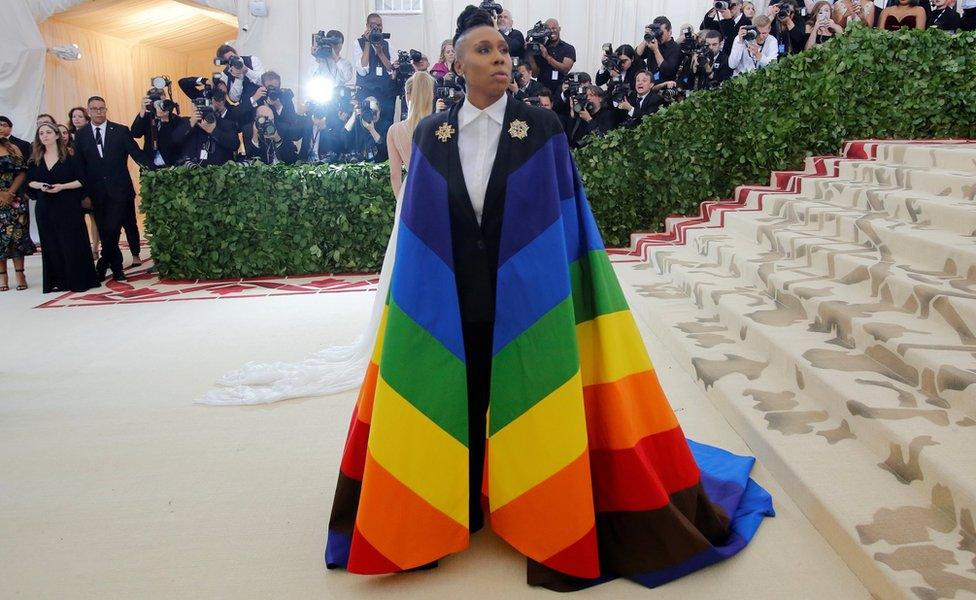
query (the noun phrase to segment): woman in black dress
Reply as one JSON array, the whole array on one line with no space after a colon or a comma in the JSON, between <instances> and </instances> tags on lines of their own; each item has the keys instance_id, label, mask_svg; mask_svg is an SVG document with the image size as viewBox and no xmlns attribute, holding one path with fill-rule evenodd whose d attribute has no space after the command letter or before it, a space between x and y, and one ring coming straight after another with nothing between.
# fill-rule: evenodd
<instances>
[{"instance_id":1,"label":"woman in black dress","mask_svg":"<svg viewBox=\"0 0 976 600\"><path fill-rule=\"evenodd\" d=\"M43 282L43 292L68 291L82 292L99 285L91 255L82 208L83 191L78 166L70 155L57 127L42 123L37 130L28 171L28 186L39 191L36 214L42 248Z\"/></svg>"}]
</instances>

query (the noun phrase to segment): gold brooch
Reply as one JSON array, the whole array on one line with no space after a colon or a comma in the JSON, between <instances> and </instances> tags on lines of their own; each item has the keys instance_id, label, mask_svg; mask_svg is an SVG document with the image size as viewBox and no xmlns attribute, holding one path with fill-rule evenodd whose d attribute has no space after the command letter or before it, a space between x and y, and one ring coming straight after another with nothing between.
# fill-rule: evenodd
<instances>
[{"instance_id":1,"label":"gold brooch","mask_svg":"<svg viewBox=\"0 0 976 600\"><path fill-rule=\"evenodd\" d=\"M526 138L529 130L529 127L527 123L521 120L513 120L509 130L509 135L513 138L522 140Z\"/></svg>"},{"instance_id":2,"label":"gold brooch","mask_svg":"<svg viewBox=\"0 0 976 600\"><path fill-rule=\"evenodd\" d=\"M435 134L438 139L442 142L447 142L454 136L455 130L450 123L445 122L436 130Z\"/></svg>"}]
</instances>

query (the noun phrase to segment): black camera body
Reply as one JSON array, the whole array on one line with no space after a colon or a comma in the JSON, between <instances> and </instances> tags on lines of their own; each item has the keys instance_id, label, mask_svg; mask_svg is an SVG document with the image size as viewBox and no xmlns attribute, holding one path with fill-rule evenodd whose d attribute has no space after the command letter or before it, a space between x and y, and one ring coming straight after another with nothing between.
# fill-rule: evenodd
<instances>
[{"instance_id":1,"label":"black camera body","mask_svg":"<svg viewBox=\"0 0 976 600\"><path fill-rule=\"evenodd\" d=\"M448 108L459 101L462 95L462 91L461 87L452 81L439 81L435 84L434 95L435 100L443 100Z\"/></svg>"},{"instance_id":2,"label":"black camera body","mask_svg":"<svg viewBox=\"0 0 976 600\"><path fill-rule=\"evenodd\" d=\"M383 33L381 27L374 25L371 29L370 33L368 37L368 42L371 44L380 44L385 40L390 39L391 35L388 33Z\"/></svg>"},{"instance_id":3,"label":"black camera body","mask_svg":"<svg viewBox=\"0 0 976 600\"><path fill-rule=\"evenodd\" d=\"M318 59L328 59L335 58L335 48L341 45L343 41L340 37L336 36L328 37L325 32L321 30L312 35L312 44L314 49L313 56Z\"/></svg>"},{"instance_id":4,"label":"black camera body","mask_svg":"<svg viewBox=\"0 0 976 600\"><path fill-rule=\"evenodd\" d=\"M268 102L276 102L281 100L282 94L281 89L276 86L268 85L266 87L267 93L266 97Z\"/></svg>"},{"instance_id":5,"label":"black camera body","mask_svg":"<svg viewBox=\"0 0 976 600\"><path fill-rule=\"evenodd\" d=\"M276 134L277 130L276 124L270 117L260 116L254 121L254 126L260 137L271 138Z\"/></svg>"},{"instance_id":6,"label":"black camera body","mask_svg":"<svg viewBox=\"0 0 976 600\"><path fill-rule=\"evenodd\" d=\"M689 56L695 51L699 44L694 35L693 29L689 26L682 29L681 32L682 33L681 40L679 47L682 52L685 56Z\"/></svg>"},{"instance_id":7,"label":"black camera body","mask_svg":"<svg viewBox=\"0 0 976 600\"><path fill-rule=\"evenodd\" d=\"M482 0L479 6L480 9L485 10L491 13L496 19L503 10L503 8L501 4L492 0Z\"/></svg>"},{"instance_id":8,"label":"black camera body","mask_svg":"<svg viewBox=\"0 0 976 600\"><path fill-rule=\"evenodd\" d=\"M610 100L615 103L620 103L632 94L633 90L630 84L625 82L616 82L609 91Z\"/></svg>"},{"instance_id":9,"label":"black camera body","mask_svg":"<svg viewBox=\"0 0 976 600\"><path fill-rule=\"evenodd\" d=\"M621 61L620 57L614 54L613 51L612 44L607 43L602 46L604 55L601 59L603 67L608 71L615 70L619 72L621 69Z\"/></svg>"},{"instance_id":10,"label":"black camera body","mask_svg":"<svg viewBox=\"0 0 976 600\"><path fill-rule=\"evenodd\" d=\"M728 10L729 8L729 2L723 1L716 1L714 5L714 9L717 11L721 11Z\"/></svg>"},{"instance_id":11,"label":"black camera body","mask_svg":"<svg viewBox=\"0 0 976 600\"><path fill-rule=\"evenodd\" d=\"M758 36L758 31L755 26L744 26L745 32L743 38L743 42L747 44L751 43L756 41Z\"/></svg>"},{"instance_id":12,"label":"black camera body","mask_svg":"<svg viewBox=\"0 0 976 600\"><path fill-rule=\"evenodd\" d=\"M224 59L219 57L214 60L215 66L228 66L239 70L244 68L245 64L243 58L237 55L233 55L228 59Z\"/></svg>"},{"instance_id":13,"label":"black camera body","mask_svg":"<svg viewBox=\"0 0 976 600\"><path fill-rule=\"evenodd\" d=\"M579 88L573 95L571 99L573 109L577 115L585 110L591 114L596 107L588 100L585 89Z\"/></svg>"},{"instance_id":14,"label":"black camera body","mask_svg":"<svg viewBox=\"0 0 976 600\"><path fill-rule=\"evenodd\" d=\"M539 21L529 30L525 33L526 47L526 51L532 54L539 54L542 46L549 44L552 38L552 31L543 23Z\"/></svg>"},{"instance_id":15,"label":"black camera body","mask_svg":"<svg viewBox=\"0 0 976 600\"><path fill-rule=\"evenodd\" d=\"M671 104L685 99L685 91L677 87L675 88L667 88L660 90L659 94L665 104Z\"/></svg>"},{"instance_id":16,"label":"black camera body","mask_svg":"<svg viewBox=\"0 0 976 600\"><path fill-rule=\"evenodd\" d=\"M777 5L778 7L777 19L780 21L784 21L788 19L792 15L793 11L793 7L790 3L786 2L781 2Z\"/></svg>"},{"instance_id":17,"label":"black camera body","mask_svg":"<svg viewBox=\"0 0 976 600\"><path fill-rule=\"evenodd\" d=\"M203 95L193 99L193 105L200 113L202 120L210 124L216 123L216 113L212 103L212 97L209 95Z\"/></svg>"},{"instance_id":18,"label":"black camera body","mask_svg":"<svg viewBox=\"0 0 976 600\"><path fill-rule=\"evenodd\" d=\"M360 113L361 119L365 122L374 123L377 118L376 110L374 107L374 102L367 99L365 99L360 102Z\"/></svg>"},{"instance_id":19,"label":"black camera body","mask_svg":"<svg viewBox=\"0 0 976 600\"><path fill-rule=\"evenodd\" d=\"M651 31L644 33L644 42L650 42L653 40L660 42L663 37L664 31L663 27L659 24L655 23L650 23L647 27Z\"/></svg>"}]
</instances>

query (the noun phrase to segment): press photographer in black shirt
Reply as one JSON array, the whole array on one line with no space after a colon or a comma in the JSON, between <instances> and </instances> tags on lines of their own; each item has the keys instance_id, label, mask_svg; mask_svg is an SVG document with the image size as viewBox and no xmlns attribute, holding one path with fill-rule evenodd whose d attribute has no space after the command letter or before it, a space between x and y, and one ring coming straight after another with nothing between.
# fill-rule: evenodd
<instances>
[{"instance_id":1,"label":"press photographer in black shirt","mask_svg":"<svg viewBox=\"0 0 976 600\"><path fill-rule=\"evenodd\" d=\"M644 69L643 61L637 59L635 49L627 43L618 47L612 55L607 55L605 45L605 52L600 69L596 72L595 83L601 87L619 76L623 82L629 85L634 89L636 74Z\"/></svg>"},{"instance_id":2,"label":"press photographer in black shirt","mask_svg":"<svg viewBox=\"0 0 976 600\"><path fill-rule=\"evenodd\" d=\"M180 117L174 112L177 108L164 88L169 82L163 83L164 77L153 77L153 86L142 100L141 110L132 122L130 133L135 140L143 138L143 152L148 162L148 167L154 169L178 164L181 154L181 147L173 141L173 133L180 121ZM158 78L159 87L155 86Z\"/></svg>"},{"instance_id":3,"label":"press photographer in black shirt","mask_svg":"<svg viewBox=\"0 0 976 600\"><path fill-rule=\"evenodd\" d=\"M526 57L537 76L540 83L555 93L559 92L565 75L571 71L576 60L576 51L573 46L560 39L561 29L557 19L549 19L543 24L548 31L548 42L539 45L538 52L534 52L530 38L526 46ZM530 31L535 31L539 27L535 27Z\"/></svg>"},{"instance_id":4,"label":"press photographer in black shirt","mask_svg":"<svg viewBox=\"0 0 976 600\"><path fill-rule=\"evenodd\" d=\"M187 118L179 117L172 133L172 143L180 148L180 158L177 163L190 163L202 165L219 165L234 160L240 143L236 126L231 120L218 118L212 103L199 100L193 104L191 115Z\"/></svg>"},{"instance_id":5,"label":"press photographer in black shirt","mask_svg":"<svg viewBox=\"0 0 976 600\"><path fill-rule=\"evenodd\" d=\"M294 164L297 160L297 149L294 142L286 140L278 130L278 119L269 105L261 105L256 110L254 122L245 127L244 138L244 145L247 158L252 159L257 159L267 164Z\"/></svg>"},{"instance_id":6,"label":"press photographer in black shirt","mask_svg":"<svg viewBox=\"0 0 976 600\"><path fill-rule=\"evenodd\" d=\"M525 43L524 36L521 31L514 29L514 22L510 11L506 9L501 11L498 17L497 22L498 30L509 44L509 53L513 58L524 59Z\"/></svg>"},{"instance_id":7,"label":"press photographer in black shirt","mask_svg":"<svg viewBox=\"0 0 976 600\"><path fill-rule=\"evenodd\" d=\"M329 161L334 162L350 151L351 134L344 127L351 114L352 106L324 105L309 103L306 115L309 122L305 132L299 152L299 161L314 163Z\"/></svg>"},{"instance_id":8,"label":"press photographer in black shirt","mask_svg":"<svg viewBox=\"0 0 976 600\"><path fill-rule=\"evenodd\" d=\"M392 124L396 97L393 76L394 71L392 53L389 42L390 34L384 33L382 17L374 12L367 16L366 29L353 48L354 56L353 65L357 72L357 84L362 97L372 96L379 102L382 112Z\"/></svg>"},{"instance_id":9,"label":"press photographer in black shirt","mask_svg":"<svg viewBox=\"0 0 976 600\"><path fill-rule=\"evenodd\" d=\"M590 135L602 136L616 127L620 124L620 117L618 111L607 105L606 91L596 85L586 85L585 90L585 98L571 98L570 107L570 127L569 132L570 146L579 147L588 143Z\"/></svg>"},{"instance_id":10,"label":"press photographer in black shirt","mask_svg":"<svg viewBox=\"0 0 976 600\"><path fill-rule=\"evenodd\" d=\"M252 122L256 117L256 109L260 106L265 105L271 108L274 113L279 135L287 141L295 141L301 138L301 130L294 103L294 93L289 89L281 87L281 77L274 71L269 70L261 75L261 85L250 98L248 105L243 107L241 118L242 122Z\"/></svg>"},{"instance_id":11,"label":"press photographer in black shirt","mask_svg":"<svg viewBox=\"0 0 976 600\"><path fill-rule=\"evenodd\" d=\"M796 0L785 0L770 5L767 13L773 22L771 35L777 39L779 57L802 52L805 48L807 36L804 19L797 9Z\"/></svg>"},{"instance_id":12,"label":"press photographer in black shirt","mask_svg":"<svg viewBox=\"0 0 976 600\"><path fill-rule=\"evenodd\" d=\"M699 52L692 58L692 72L695 79L695 85L692 89L713 89L718 87L733 76L733 71L729 64L729 56L724 52L721 33L713 30L703 32L704 43L707 47L707 52Z\"/></svg>"},{"instance_id":13,"label":"press photographer in black shirt","mask_svg":"<svg viewBox=\"0 0 976 600\"><path fill-rule=\"evenodd\" d=\"M658 16L645 29L644 39L635 50L635 56L644 60L648 71L652 73L655 83L674 80L681 63L682 55L679 45L672 39L672 24L666 17Z\"/></svg>"},{"instance_id":14,"label":"press photographer in black shirt","mask_svg":"<svg viewBox=\"0 0 976 600\"><path fill-rule=\"evenodd\" d=\"M716 30L721 33L723 40L723 52L727 55L731 55L732 45L740 27L752 25L751 19L742 13L742 0L721 0L714 3L715 7L708 12L702 22L699 30Z\"/></svg>"},{"instance_id":15,"label":"press photographer in black shirt","mask_svg":"<svg viewBox=\"0 0 976 600\"><path fill-rule=\"evenodd\" d=\"M350 140L351 150L359 154L361 160L372 162L382 162L388 159L386 135L390 125L389 119L384 118L383 109L377 98L368 96L354 106L353 113L345 125L345 129L351 136Z\"/></svg>"}]
</instances>

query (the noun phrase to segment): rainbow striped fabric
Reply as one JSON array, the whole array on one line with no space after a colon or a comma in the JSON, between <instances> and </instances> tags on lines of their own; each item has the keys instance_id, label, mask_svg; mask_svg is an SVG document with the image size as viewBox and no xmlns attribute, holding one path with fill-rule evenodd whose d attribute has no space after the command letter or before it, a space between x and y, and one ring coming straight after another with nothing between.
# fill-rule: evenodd
<instances>
[{"instance_id":1,"label":"rainbow striped fabric","mask_svg":"<svg viewBox=\"0 0 976 600\"><path fill-rule=\"evenodd\" d=\"M579 589L621 575L653 587L734 554L748 543L764 516L773 514L770 496L747 477L754 461L705 446L688 444L663 392L606 253L565 139L557 125L532 122L538 150L508 174L499 260L484 487L491 529L529 559L529 583L561 590ZM326 549L326 564L362 574L390 573L424 566L468 546L468 445L486 440L468 440L465 357L451 251L447 181L428 159L422 145L415 145L402 213L391 289L372 360L352 418L341 467Z\"/></svg>"}]
</instances>

